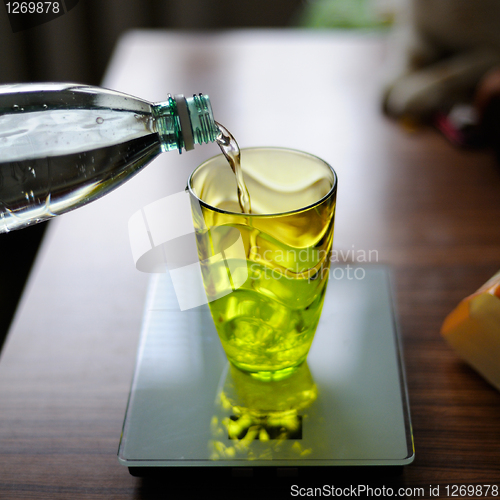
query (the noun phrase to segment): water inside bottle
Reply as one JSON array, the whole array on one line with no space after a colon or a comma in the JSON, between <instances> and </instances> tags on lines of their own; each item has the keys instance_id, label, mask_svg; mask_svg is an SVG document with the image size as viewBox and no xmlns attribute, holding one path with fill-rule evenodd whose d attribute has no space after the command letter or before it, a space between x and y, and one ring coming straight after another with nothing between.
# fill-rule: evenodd
<instances>
[{"instance_id":1,"label":"water inside bottle","mask_svg":"<svg viewBox=\"0 0 500 500\"><path fill-rule=\"evenodd\" d=\"M25 113L20 110L2 116L2 129L11 131L0 136L0 232L5 232L43 221L99 198L123 182L162 151L159 136L151 127L148 113L127 113L110 109L52 109L50 115L42 110Z\"/></svg>"}]
</instances>

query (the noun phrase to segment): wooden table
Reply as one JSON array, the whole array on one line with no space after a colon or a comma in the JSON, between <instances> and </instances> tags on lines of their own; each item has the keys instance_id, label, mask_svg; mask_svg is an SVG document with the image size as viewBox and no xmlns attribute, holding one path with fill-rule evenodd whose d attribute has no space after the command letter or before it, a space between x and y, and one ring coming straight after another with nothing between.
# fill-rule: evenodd
<instances>
[{"instance_id":1,"label":"wooden table","mask_svg":"<svg viewBox=\"0 0 500 500\"><path fill-rule=\"evenodd\" d=\"M242 146L275 145L310 151L332 163L340 178L335 240L337 250L376 250L379 261L393 265L404 348L417 459L399 476L365 476L365 470L348 480L327 469L313 484L347 483L409 488L439 486L442 497L453 484L500 484L500 394L459 359L438 334L443 318L462 298L476 289L500 267L500 171L487 153L456 150L432 129L409 134L380 115L379 94L388 42L383 36L299 31L241 31L204 34L130 32L120 41L103 85L154 101L165 99L167 93L209 93L217 120L229 128ZM0 499L55 499L225 498L231 491L227 483L194 480L182 484L183 492L176 495L175 481L147 481L132 477L117 461L116 454L134 365L148 276L135 270L129 246L127 224L132 213L155 200L183 189L189 172L202 160L218 152L212 144L180 156L174 152L163 155L129 183L103 199L51 222L0 360ZM290 484L313 485L300 478L263 486L241 481L233 498L279 496L290 497Z\"/></svg>"}]
</instances>

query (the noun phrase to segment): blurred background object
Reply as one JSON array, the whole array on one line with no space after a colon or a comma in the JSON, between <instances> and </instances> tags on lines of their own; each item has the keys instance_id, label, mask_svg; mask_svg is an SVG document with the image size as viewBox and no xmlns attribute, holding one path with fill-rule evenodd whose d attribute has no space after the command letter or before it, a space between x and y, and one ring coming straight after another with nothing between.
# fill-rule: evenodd
<instances>
[{"instance_id":1,"label":"blurred background object","mask_svg":"<svg viewBox=\"0 0 500 500\"><path fill-rule=\"evenodd\" d=\"M306 0L303 6L297 13L294 21L300 26L314 28L374 29L390 27L393 24L399 4L401 0Z\"/></svg>"},{"instance_id":2,"label":"blurred background object","mask_svg":"<svg viewBox=\"0 0 500 500\"><path fill-rule=\"evenodd\" d=\"M459 0L406 0L401 6L394 39L390 44L391 62L382 98L382 105L386 114L406 124L434 125L455 145L470 147L487 147L496 150L498 142L498 112L495 100L500 88L499 78L494 76L500 65L500 3L496 0L478 0L472 3ZM492 77L484 79L490 72Z\"/></svg>"}]
</instances>

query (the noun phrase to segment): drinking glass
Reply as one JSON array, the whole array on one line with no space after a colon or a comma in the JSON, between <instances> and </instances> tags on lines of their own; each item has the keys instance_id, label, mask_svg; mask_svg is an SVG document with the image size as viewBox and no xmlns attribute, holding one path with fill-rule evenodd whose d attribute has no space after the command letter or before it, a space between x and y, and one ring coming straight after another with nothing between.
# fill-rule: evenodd
<instances>
[{"instance_id":1,"label":"drinking glass","mask_svg":"<svg viewBox=\"0 0 500 500\"><path fill-rule=\"evenodd\" d=\"M262 380L278 380L291 374L306 359L319 321L329 275L338 176L329 164L315 156L295 150L276 148L249 148L241 150L241 165L251 201L251 213L242 213L238 200L235 176L223 155L218 155L201 164L191 175L188 181L198 252L204 285L212 317L227 358L234 366Z\"/></svg>"}]
</instances>

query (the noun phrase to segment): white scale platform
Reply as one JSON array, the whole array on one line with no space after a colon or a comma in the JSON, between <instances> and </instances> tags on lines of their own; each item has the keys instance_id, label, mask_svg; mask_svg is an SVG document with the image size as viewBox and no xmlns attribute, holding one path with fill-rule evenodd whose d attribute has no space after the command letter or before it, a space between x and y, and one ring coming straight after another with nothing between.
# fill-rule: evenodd
<instances>
[{"instance_id":1,"label":"white scale platform","mask_svg":"<svg viewBox=\"0 0 500 500\"><path fill-rule=\"evenodd\" d=\"M233 380L207 305L181 312L168 274L155 275L152 279L147 300L138 357L118 453L119 463L131 468L174 467L275 467L338 466L398 466L410 464L414 458L413 442L400 342L396 324L388 268L377 265L367 265L363 279L348 279L347 271L330 278L321 319L305 367L317 388L317 399L297 412L301 421L301 433L285 441L253 439L238 447L238 440L231 439L221 422L233 412L220 404L221 391L238 398L238 380Z\"/></svg>"}]
</instances>

